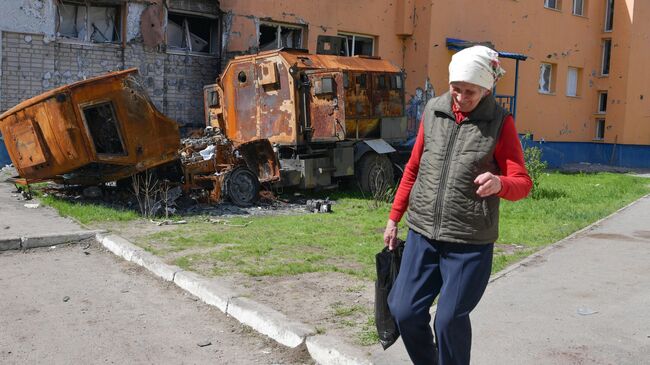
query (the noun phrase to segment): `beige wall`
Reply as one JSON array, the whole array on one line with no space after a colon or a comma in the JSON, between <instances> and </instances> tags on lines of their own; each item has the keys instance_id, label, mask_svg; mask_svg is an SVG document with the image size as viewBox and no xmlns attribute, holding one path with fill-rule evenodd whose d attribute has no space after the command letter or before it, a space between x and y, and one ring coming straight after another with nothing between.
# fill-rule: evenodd
<instances>
[{"instance_id":1,"label":"beige wall","mask_svg":"<svg viewBox=\"0 0 650 365\"><path fill-rule=\"evenodd\" d=\"M449 37L475 41L490 41L498 50L528 55L528 60L520 63L519 78L519 94L516 125L519 131L533 133L536 140L589 142L594 140L596 119L606 117L605 143L650 144L650 93L647 86L650 79L646 64L650 59L650 49L647 45L650 28L647 21L650 15L650 1L615 0L614 31L604 33L605 0L588 0L584 17L572 15L572 0L563 0L560 11L543 8L543 0L514 1L510 0L452 0L432 2L428 0L374 0L349 1L221 0L221 7L228 19L226 54L254 52L257 45L257 27L260 21L267 20L305 25L307 48L315 53L317 36L321 34L334 35L341 31L376 36L375 54L405 68L407 93L412 95L417 87L423 88L428 77L437 96L447 91L448 63L453 53L446 48L445 39ZM554 65L554 93L544 95L538 91L539 68L542 61ZM498 93L513 94L515 61L503 59L507 74L497 87ZM567 67L581 68L577 97L566 96ZM612 38L610 76L600 76L603 38ZM606 115L597 115L598 90L608 91L608 106Z\"/></svg>"}]
</instances>

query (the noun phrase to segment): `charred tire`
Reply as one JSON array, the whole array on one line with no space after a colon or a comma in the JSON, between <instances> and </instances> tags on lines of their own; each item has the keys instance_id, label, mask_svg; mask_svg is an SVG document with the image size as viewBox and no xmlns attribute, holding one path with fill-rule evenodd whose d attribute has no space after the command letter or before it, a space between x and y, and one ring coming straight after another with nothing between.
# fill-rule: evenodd
<instances>
[{"instance_id":1,"label":"charred tire","mask_svg":"<svg viewBox=\"0 0 650 365\"><path fill-rule=\"evenodd\" d=\"M363 191L370 193L374 196L385 193L386 189L395 185L393 165L387 156L378 154L374 152L369 152L362 156L357 164L356 175Z\"/></svg>"},{"instance_id":2,"label":"charred tire","mask_svg":"<svg viewBox=\"0 0 650 365\"><path fill-rule=\"evenodd\" d=\"M252 205L258 199L260 187L260 184L256 175L251 170L246 167L237 167L228 173L224 181L224 191L233 204L244 207Z\"/></svg>"}]
</instances>

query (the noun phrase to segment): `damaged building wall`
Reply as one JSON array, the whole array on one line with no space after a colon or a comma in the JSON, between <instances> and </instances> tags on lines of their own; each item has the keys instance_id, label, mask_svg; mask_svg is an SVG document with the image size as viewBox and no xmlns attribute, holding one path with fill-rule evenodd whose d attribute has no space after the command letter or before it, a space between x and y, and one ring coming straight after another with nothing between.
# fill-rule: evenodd
<instances>
[{"instance_id":1,"label":"damaged building wall","mask_svg":"<svg viewBox=\"0 0 650 365\"><path fill-rule=\"evenodd\" d=\"M68 39L55 35L56 25L56 2L52 0L25 0L18 2L4 2L0 7L4 14L23 13L32 21L18 22L4 17L0 22L2 33L2 76L0 80L0 110L4 111L22 101L52 88L104 73L133 67L137 67L155 105L165 114L178 122L181 126L198 127L204 124L202 97L202 86L214 82L219 72L219 52L197 54L183 49L168 50L164 43L159 47L145 47L140 29L140 18L147 6L156 6L147 1L132 1L119 8L126 11L125 26L115 32L125 32L125 43L94 43L88 40ZM199 1L168 1L169 12L180 11L200 17L205 14L211 21L218 22L218 1L203 0ZM165 13L163 9L162 24L166 24Z\"/></svg>"}]
</instances>

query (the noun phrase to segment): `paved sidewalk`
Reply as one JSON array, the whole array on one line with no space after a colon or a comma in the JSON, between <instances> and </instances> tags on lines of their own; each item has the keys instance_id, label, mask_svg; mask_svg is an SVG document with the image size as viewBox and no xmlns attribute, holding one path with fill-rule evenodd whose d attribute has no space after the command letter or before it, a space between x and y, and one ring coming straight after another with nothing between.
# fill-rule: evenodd
<instances>
[{"instance_id":1,"label":"paved sidewalk","mask_svg":"<svg viewBox=\"0 0 650 365\"><path fill-rule=\"evenodd\" d=\"M472 364L644 364L650 357L650 197L645 197L592 227L556 244L525 260L515 269L508 269L489 285L484 297L472 316L474 332ZM368 348L350 348L327 336L314 336L314 332L268 309L264 309L233 292L220 288L193 274L162 264L142 250L117 238L105 237L102 241L106 247L131 261L138 262L166 280L171 281L209 303L223 304L232 316L262 332L276 333L280 336L305 339L310 352L318 362L325 364L409 364L408 358L400 341L384 353L378 345ZM78 232L80 227L47 208L28 209L11 194L11 185L0 182L0 246L7 237L52 233Z\"/></svg>"},{"instance_id":2,"label":"paved sidewalk","mask_svg":"<svg viewBox=\"0 0 650 365\"><path fill-rule=\"evenodd\" d=\"M474 335L472 358L475 364L650 364L650 197L645 197L627 208L572 238L562 241L529 260L526 264L490 284L483 299L472 316Z\"/></svg>"},{"instance_id":3,"label":"paved sidewalk","mask_svg":"<svg viewBox=\"0 0 650 365\"><path fill-rule=\"evenodd\" d=\"M0 182L0 250L39 247L55 245L61 243L74 241L94 236L95 232L83 228L71 219L61 217L54 209L39 204L38 199L28 200L20 200L20 194L14 193L15 189L13 184L6 182ZM35 208L29 208L24 205L39 205Z\"/></svg>"}]
</instances>

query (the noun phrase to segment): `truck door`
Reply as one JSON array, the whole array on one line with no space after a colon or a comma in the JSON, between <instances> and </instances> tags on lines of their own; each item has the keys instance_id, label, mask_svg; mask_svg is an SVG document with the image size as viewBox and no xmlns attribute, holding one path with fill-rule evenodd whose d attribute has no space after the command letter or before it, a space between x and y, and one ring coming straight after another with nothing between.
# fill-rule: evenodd
<instances>
[{"instance_id":1,"label":"truck door","mask_svg":"<svg viewBox=\"0 0 650 365\"><path fill-rule=\"evenodd\" d=\"M311 86L309 97L309 112L311 127L311 140L315 142L336 141L345 139L345 122L343 72L338 71L309 71L306 73Z\"/></svg>"}]
</instances>

